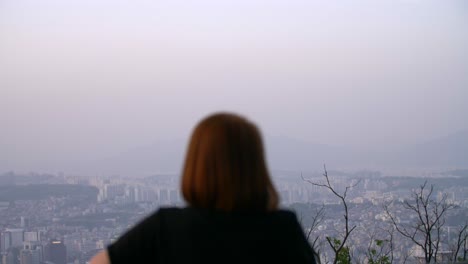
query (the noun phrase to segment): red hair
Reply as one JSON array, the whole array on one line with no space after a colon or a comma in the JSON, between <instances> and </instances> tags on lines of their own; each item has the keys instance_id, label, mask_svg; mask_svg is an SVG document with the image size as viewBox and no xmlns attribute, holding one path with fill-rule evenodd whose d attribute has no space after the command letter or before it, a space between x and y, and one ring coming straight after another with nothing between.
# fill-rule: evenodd
<instances>
[{"instance_id":1,"label":"red hair","mask_svg":"<svg viewBox=\"0 0 468 264\"><path fill-rule=\"evenodd\" d=\"M278 209L278 195L271 181L266 165L263 144L259 131L256 126L241 116L227 113L217 113L202 120L196 127L193 132L189 143L182 175L182 193L188 204L194 207L227 211L265 211Z\"/></svg>"}]
</instances>

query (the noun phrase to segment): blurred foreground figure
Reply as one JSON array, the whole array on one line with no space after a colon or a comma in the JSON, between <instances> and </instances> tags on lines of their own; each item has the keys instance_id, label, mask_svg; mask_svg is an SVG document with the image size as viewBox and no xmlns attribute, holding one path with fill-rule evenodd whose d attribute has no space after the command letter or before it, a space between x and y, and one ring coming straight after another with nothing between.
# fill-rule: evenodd
<instances>
[{"instance_id":1,"label":"blurred foreground figure","mask_svg":"<svg viewBox=\"0 0 468 264\"><path fill-rule=\"evenodd\" d=\"M304 263L315 264L314 253L308 243L294 213L278 209L278 195L272 183L266 166L262 139L256 126L242 117L227 113L218 113L203 119L194 130L189 144L182 173L181 188L188 207L184 208L168 208L160 209L130 230L114 243L91 260L91 264L146 263Z\"/></svg>"}]
</instances>

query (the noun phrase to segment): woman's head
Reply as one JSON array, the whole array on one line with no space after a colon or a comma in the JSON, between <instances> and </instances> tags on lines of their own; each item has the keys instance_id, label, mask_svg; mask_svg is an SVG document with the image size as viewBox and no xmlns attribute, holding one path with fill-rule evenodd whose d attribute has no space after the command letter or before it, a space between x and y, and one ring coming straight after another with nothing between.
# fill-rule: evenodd
<instances>
[{"instance_id":1,"label":"woman's head","mask_svg":"<svg viewBox=\"0 0 468 264\"><path fill-rule=\"evenodd\" d=\"M194 207L227 211L264 211L277 209L278 195L272 184L266 165L262 140L259 132L256 126L241 116L228 113L218 113L207 117L200 122L193 131L189 144L182 176L182 189L183 195L187 202Z\"/></svg>"}]
</instances>

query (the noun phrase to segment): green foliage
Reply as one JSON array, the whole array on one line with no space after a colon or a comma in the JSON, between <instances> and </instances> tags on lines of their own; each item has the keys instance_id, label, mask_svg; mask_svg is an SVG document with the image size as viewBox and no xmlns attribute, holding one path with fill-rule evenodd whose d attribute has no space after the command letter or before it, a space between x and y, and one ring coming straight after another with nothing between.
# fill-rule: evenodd
<instances>
[{"instance_id":1,"label":"green foliage","mask_svg":"<svg viewBox=\"0 0 468 264\"><path fill-rule=\"evenodd\" d=\"M377 248L370 248L367 255L369 264L391 264L390 258L387 254L383 254L383 248L385 245L386 240L380 240L378 239L374 241Z\"/></svg>"},{"instance_id":2,"label":"green foliage","mask_svg":"<svg viewBox=\"0 0 468 264\"><path fill-rule=\"evenodd\" d=\"M337 264L349 264L351 263L351 259L349 249L349 247L344 247L338 252L337 259Z\"/></svg>"},{"instance_id":3,"label":"green foliage","mask_svg":"<svg viewBox=\"0 0 468 264\"><path fill-rule=\"evenodd\" d=\"M327 237L327 240L331 241L333 246L333 248L336 254L336 259L334 263L339 264L349 264L351 263L351 259L349 247L345 246L344 246L340 249L342 242L341 240L333 237Z\"/></svg>"}]
</instances>

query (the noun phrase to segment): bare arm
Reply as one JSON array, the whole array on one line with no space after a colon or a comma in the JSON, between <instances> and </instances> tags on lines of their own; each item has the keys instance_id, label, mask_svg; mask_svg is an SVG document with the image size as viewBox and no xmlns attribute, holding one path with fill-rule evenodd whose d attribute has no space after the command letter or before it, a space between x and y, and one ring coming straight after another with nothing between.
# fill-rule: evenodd
<instances>
[{"instance_id":1,"label":"bare arm","mask_svg":"<svg viewBox=\"0 0 468 264\"><path fill-rule=\"evenodd\" d=\"M109 264L111 263L108 255L107 250L102 250L97 254L90 260L90 264Z\"/></svg>"}]
</instances>

